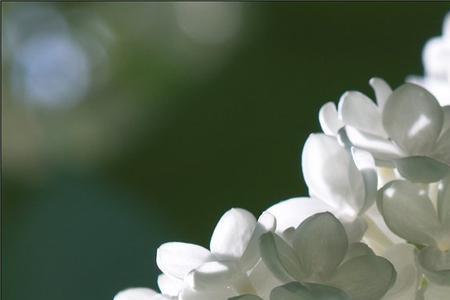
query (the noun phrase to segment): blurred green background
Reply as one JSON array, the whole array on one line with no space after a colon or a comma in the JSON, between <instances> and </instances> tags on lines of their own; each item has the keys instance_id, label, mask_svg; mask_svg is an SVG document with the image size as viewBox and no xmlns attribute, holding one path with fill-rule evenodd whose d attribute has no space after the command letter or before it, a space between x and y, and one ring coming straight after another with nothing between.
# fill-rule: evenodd
<instances>
[{"instance_id":1,"label":"blurred green background","mask_svg":"<svg viewBox=\"0 0 450 300\"><path fill-rule=\"evenodd\" d=\"M156 247L165 241L188 241L206 246L215 224L224 211L232 207L243 207L257 214L275 202L307 193L299 169L299 153L308 134L319 131L318 111L322 103L337 100L345 90L356 89L372 95L367 82L372 75L384 78L393 86L400 85L408 74L422 75L421 53L424 42L440 34L442 21L450 7L450 3L214 3L83 3L2 3L3 184L2 189L2 300L111 299L118 290L134 286L156 287L157 268L155 262Z\"/></svg>"}]
</instances>

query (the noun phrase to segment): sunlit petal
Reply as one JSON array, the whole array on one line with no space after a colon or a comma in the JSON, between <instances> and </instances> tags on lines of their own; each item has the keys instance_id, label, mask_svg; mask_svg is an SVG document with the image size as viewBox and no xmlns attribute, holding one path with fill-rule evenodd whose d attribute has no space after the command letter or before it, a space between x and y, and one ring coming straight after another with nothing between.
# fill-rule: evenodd
<instances>
[{"instance_id":1,"label":"sunlit petal","mask_svg":"<svg viewBox=\"0 0 450 300\"><path fill-rule=\"evenodd\" d=\"M237 208L233 208L226 212L221 218L215 228L210 243L210 248L212 253L217 257L223 259L236 259L241 257L246 249L251 238L257 222L255 217L249 212L243 209Z\"/></svg>"}]
</instances>

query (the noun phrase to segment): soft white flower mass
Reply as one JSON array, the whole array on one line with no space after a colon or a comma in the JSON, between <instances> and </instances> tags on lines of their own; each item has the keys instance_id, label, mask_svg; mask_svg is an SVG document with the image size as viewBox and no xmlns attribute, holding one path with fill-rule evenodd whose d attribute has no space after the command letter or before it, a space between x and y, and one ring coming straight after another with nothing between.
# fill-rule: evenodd
<instances>
[{"instance_id":1,"label":"soft white flower mass","mask_svg":"<svg viewBox=\"0 0 450 300\"><path fill-rule=\"evenodd\" d=\"M156 263L162 272L158 280L159 292L146 288L130 288L117 294L113 300L378 300L450 300L450 106L419 85L407 82L394 90L382 79L374 78L369 81L374 90L375 102L361 92L351 91L343 94L337 106L331 102L320 108L319 119L323 132L311 134L304 145L301 157L302 172L309 191L309 196L290 199L278 203L267 209L258 219L244 209L234 208L226 212L219 221L212 235L209 249L189 243L173 242L162 244L157 251ZM448 48L450 37L450 28L445 36ZM449 86L448 64L441 64L447 68L446 79Z\"/></svg>"},{"instance_id":2,"label":"soft white flower mass","mask_svg":"<svg viewBox=\"0 0 450 300\"><path fill-rule=\"evenodd\" d=\"M431 38L426 44L423 50L422 58L424 66L425 76L423 77L412 76L408 78L408 81L418 84L426 88L436 96L441 105L450 105L450 13L448 13L444 22L442 36Z\"/></svg>"}]
</instances>

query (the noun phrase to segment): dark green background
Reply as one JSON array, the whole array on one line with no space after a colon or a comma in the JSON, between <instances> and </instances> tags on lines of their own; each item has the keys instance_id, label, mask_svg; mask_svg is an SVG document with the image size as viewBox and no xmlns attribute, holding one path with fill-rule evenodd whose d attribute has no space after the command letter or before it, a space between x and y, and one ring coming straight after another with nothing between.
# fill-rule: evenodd
<instances>
[{"instance_id":1,"label":"dark green background","mask_svg":"<svg viewBox=\"0 0 450 300\"><path fill-rule=\"evenodd\" d=\"M440 34L443 19L450 5L439 3L349 3L243 3L245 34L219 70L199 80L190 80L196 68L178 71L130 27L124 26L134 21L136 12L162 8L152 3L93 4L77 3L53 5L64 15L74 10L94 12L105 20L121 39L115 46L114 67L109 81L89 94L88 99L75 108L74 117L93 110L101 111L108 106L107 98L114 94L122 95L139 114L132 122L121 120L121 114L100 121L105 127L119 128L113 138L121 148L100 161L79 166L69 155L76 142L58 153L49 142L37 169L32 172L15 172L14 167L3 169L2 208L2 300L68 300L111 299L116 292L129 286L156 286L155 250L165 241L187 241L207 246L215 223L224 211L232 207L243 207L257 214L277 201L307 193L299 169L299 153L309 133L319 131L318 110L325 101L336 101L345 90L356 89L373 96L367 82L371 76L381 76L393 86L400 85L408 74L422 74L421 53L423 45L429 38ZM52 124L63 134L66 117L73 112L52 112ZM16 100L8 92L9 64L5 64L4 107ZM149 99L156 94L159 102L169 103L154 117ZM4 136L22 134L6 124L3 129ZM19 4L3 4L3 16ZM52 136L56 131L47 131L45 136ZM155 118L165 120L156 126ZM56 152L64 159L54 159Z\"/></svg>"}]
</instances>

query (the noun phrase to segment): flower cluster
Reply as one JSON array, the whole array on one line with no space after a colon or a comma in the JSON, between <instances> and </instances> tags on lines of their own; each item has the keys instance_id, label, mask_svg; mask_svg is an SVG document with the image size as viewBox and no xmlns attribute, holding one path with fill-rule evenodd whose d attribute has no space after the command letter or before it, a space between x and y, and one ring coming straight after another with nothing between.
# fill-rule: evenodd
<instances>
[{"instance_id":1,"label":"flower cluster","mask_svg":"<svg viewBox=\"0 0 450 300\"><path fill-rule=\"evenodd\" d=\"M158 279L159 292L146 288L131 288L118 293L113 300L374 300L450 300L450 14L445 23L443 37L431 40L424 50L424 61L428 78L408 80L418 83L405 83L394 90L382 79L372 78L369 82L374 90L375 102L360 92L352 91L344 93L337 104L330 102L322 106L319 113L319 120L323 133L311 134L304 145L301 157L302 171L310 196L289 199L276 204L264 211L258 219L245 209L234 208L226 212L218 222L211 238L209 249L193 244L177 242L165 243L158 248L156 262L162 273Z\"/></svg>"},{"instance_id":2,"label":"flower cluster","mask_svg":"<svg viewBox=\"0 0 450 300\"><path fill-rule=\"evenodd\" d=\"M407 83L392 91L388 84L379 78L372 78L369 83L374 87L376 102L359 92L351 91L343 94L337 106L331 102L324 105L318 114L323 133L311 134L305 143L301 157L302 172L309 191L309 196L285 200L269 208L257 219L248 211L236 207L227 211L219 221L212 235L209 249L193 244L177 242L166 243L158 248L156 262L162 273L157 280L161 294L146 288L133 288L118 293L114 300L301 300L305 299L368 300L435 300L448 299L450 292L450 106L441 106L433 95L418 85Z\"/></svg>"}]
</instances>

